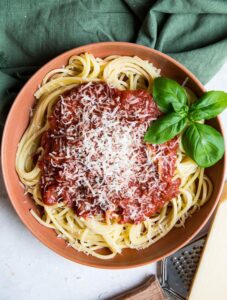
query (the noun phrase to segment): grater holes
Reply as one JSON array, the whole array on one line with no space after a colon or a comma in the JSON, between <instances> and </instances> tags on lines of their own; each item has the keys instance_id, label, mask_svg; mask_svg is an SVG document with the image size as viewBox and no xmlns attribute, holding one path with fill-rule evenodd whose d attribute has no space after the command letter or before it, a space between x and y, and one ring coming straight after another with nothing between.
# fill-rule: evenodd
<instances>
[{"instance_id":1,"label":"grater holes","mask_svg":"<svg viewBox=\"0 0 227 300\"><path fill-rule=\"evenodd\" d=\"M204 247L205 241L202 241L188 247L179 251L172 257L170 259L172 262L172 267L173 267L182 286L184 286L185 291L189 292L192 282L194 276L199 262L202 251Z\"/></svg>"},{"instance_id":2,"label":"grater holes","mask_svg":"<svg viewBox=\"0 0 227 300\"><path fill-rule=\"evenodd\" d=\"M183 281L185 281L185 284L190 284L193 276L195 272L197 266L198 260L193 256L188 256L184 259L183 257L180 257L180 264L179 261L176 261L174 266L178 274Z\"/></svg>"}]
</instances>

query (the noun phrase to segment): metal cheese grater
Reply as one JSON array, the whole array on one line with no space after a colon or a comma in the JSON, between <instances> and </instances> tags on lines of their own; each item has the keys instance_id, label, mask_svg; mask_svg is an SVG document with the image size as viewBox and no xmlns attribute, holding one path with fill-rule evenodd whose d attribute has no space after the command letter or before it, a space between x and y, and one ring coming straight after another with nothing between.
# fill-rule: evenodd
<instances>
[{"instance_id":1,"label":"metal cheese grater","mask_svg":"<svg viewBox=\"0 0 227 300\"><path fill-rule=\"evenodd\" d=\"M196 238L192 240L189 244L179 250L170 256L157 263L157 276L152 276L147 279L144 283L132 289L109 299L113 300L133 300L142 299L147 300L154 299L158 300L162 299L169 300L185 300L188 298L193 279L198 266L201 255L204 248L207 235L207 231L208 227L206 226L199 234Z\"/></svg>"},{"instance_id":2,"label":"metal cheese grater","mask_svg":"<svg viewBox=\"0 0 227 300\"><path fill-rule=\"evenodd\" d=\"M172 300L179 299L186 299L189 293L190 288L202 253L205 244L206 236L203 236L202 238L195 240L172 255L162 260L158 265L157 276L161 286L166 293L167 298Z\"/></svg>"}]
</instances>

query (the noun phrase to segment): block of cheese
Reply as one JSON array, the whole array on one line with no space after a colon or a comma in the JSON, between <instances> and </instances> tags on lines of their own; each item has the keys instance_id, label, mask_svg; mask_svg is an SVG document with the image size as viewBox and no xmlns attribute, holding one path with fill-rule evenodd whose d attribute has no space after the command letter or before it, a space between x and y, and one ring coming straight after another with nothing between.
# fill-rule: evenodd
<instances>
[{"instance_id":1,"label":"block of cheese","mask_svg":"<svg viewBox=\"0 0 227 300\"><path fill-rule=\"evenodd\" d=\"M227 300L227 183L226 183L219 203L213 223L210 230L203 254L200 261L199 265L193 284L192 288L190 293L189 300Z\"/></svg>"}]
</instances>

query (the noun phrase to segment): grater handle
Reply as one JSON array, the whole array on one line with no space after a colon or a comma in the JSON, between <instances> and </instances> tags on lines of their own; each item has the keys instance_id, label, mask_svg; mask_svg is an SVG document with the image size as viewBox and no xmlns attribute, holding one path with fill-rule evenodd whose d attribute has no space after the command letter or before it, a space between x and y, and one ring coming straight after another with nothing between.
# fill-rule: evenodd
<instances>
[{"instance_id":1,"label":"grater handle","mask_svg":"<svg viewBox=\"0 0 227 300\"><path fill-rule=\"evenodd\" d=\"M167 299L161 287L160 286L158 279L154 276L152 276L142 284L141 285L126 292L116 297L110 299L115 300L163 300L167 300Z\"/></svg>"}]
</instances>

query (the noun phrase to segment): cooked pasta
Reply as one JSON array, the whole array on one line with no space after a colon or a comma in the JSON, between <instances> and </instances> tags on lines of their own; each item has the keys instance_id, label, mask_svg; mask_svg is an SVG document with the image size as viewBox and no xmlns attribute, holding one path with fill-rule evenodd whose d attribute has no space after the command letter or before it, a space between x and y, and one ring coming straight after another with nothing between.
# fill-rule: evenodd
<instances>
[{"instance_id":1,"label":"cooked pasta","mask_svg":"<svg viewBox=\"0 0 227 300\"><path fill-rule=\"evenodd\" d=\"M109 216L108 214L111 209L111 204L105 214L97 213L91 215L82 213L82 209L76 212L74 207L59 199L51 205L43 200L43 191L41 187L42 169L40 162L44 156L45 152L42 142L43 137L50 128L50 121L56 108L57 103L61 100L63 104L67 101L71 91L78 91L78 87L85 89L93 87L98 84L97 88L101 88L106 83L110 88L108 92L116 89L120 91L132 91L143 90L152 94L153 79L160 76L160 70L156 69L152 64L137 57L117 56L110 56L103 59L95 57L91 54L86 53L78 56L72 56L67 65L51 71L44 77L42 82L35 94L36 102L33 115L29 124L18 146L16 158L16 169L20 179L24 185L27 192L31 194L37 205L43 207L44 214L40 215L32 210L31 213L40 224L55 230L58 236L66 240L69 245L75 249L102 259L111 259L125 248L143 249L154 243L164 236L175 226L184 226L185 220L209 199L212 192L212 183L201 168L185 154L180 144L180 136L177 141L175 167L171 182L178 182L178 192L157 211L140 219L137 211L127 219L120 219L116 212ZM141 122L137 129L134 125L115 127L114 126L119 120L115 119L105 124L103 117L102 123L108 136L115 140L119 135L123 141L118 141L119 152L115 154L111 147L105 150L109 157L118 161L118 166L108 165L107 171L112 172L112 195L117 188L124 189L131 170L137 162L132 153L129 160L123 158L128 152L128 147L123 154L124 144L129 135L134 134L132 138L137 138L138 134L146 129ZM155 169L160 167L159 154L163 158L166 148L144 146ZM96 135L95 129L90 129L93 135L89 135L86 127L87 138L86 151L87 158L85 163L95 170L98 168L95 161L92 165L92 156L88 155ZM102 144L102 133L94 143L99 151L105 147L107 140ZM73 192L79 194L78 187L72 186ZM132 140L128 145L135 147L136 142ZM80 168L82 163L79 165L72 162L74 168ZM88 125L91 116L90 111L86 121ZM93 106L88 103L86 112ZM91 192L98 193L92 185ZM141 115L141 119L145 120L147 116ZM134 148L141 155L140 148ZM149 169L146 175L149 180ZM110 118L110 114L106 114L106 118ZM96 143L100 138L100 146ZM78 201L80 207L84 204ZM67 102L63 108L67 109ZM109 187L105 184L105 191ZM119 177L122 173L122 182ZM87 186L91 185L88 179ZM129 188L125 193L129 193L130 183ZM114 128L110 132L110 126ZM100 159L104 159L103 153ZM70 168L67 164L64 168ZM73 156L71 151L69 157ZM126 171L127 164L130 165Z\"/></svg>"}]
</instances>

